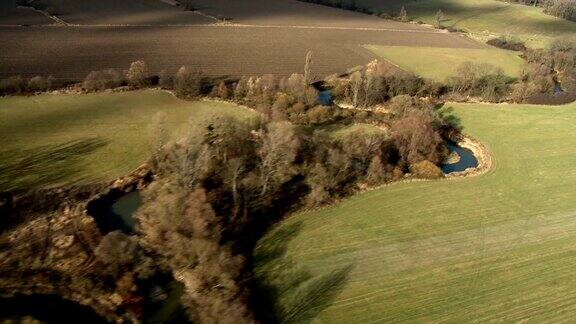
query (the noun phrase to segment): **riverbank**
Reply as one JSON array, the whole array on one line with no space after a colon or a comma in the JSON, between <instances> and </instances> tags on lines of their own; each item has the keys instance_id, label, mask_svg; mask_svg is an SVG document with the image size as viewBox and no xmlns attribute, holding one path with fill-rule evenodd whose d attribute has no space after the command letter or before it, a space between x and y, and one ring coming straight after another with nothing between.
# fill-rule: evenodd
<instances>
[{"instance_id":1,"label":"riverbank","mask_svg":"<svg viewBox=\"0 0 576 324\"><path fill-rule=\"evenodd\" d=\"M94 264L94 250L102 238L103 234L97 225L96 215L89 214L87 206L96 202L107 201L137 189L142 189L152 181L153 177L147 165L143 165L124 177L110 182L81 187L44 189L28 192L18 192L10 193L6 217L11 218L17 217L24 220L14 224L0 235L0 244L4 247L0 253L0 296L6 298L29 296L59 296L65 300L89 307L108 321L116 321L125 317L115 312L123 301L113 290L99 282L98 276L91 274Z\"/></svg>"}]
</instances>

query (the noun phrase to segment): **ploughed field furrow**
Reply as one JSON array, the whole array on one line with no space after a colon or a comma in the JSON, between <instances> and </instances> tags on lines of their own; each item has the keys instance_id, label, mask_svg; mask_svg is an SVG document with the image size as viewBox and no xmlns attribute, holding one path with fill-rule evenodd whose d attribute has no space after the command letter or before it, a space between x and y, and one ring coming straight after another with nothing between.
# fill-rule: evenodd
<instances>
[{"instance_id":1,"label":"ploughed field furrow","mask_svg":"<svg viewBox=\"0 0 576 324\"><path fill-rule=\"evenodd\" d=\"M58 17L70 24L89 25L179 25L202 24L209 24L215 22L211 19L197 14L171 5L165 2L158 0L124 0L120 1L114 0L42 0L48 7L50 11L56 13Z\"/></svg>"},{"instance_id":2,"label":"ploughed field furrow","mask_svg":"<svg viewBox=\"0 0 576 324\"><path fill-rule=\"evenodd\" d=\"M19 25L48 25L53 23L53 21L41 13L27 8L0 8L0 26Z\"/></svg>"},{"instance_id":3,"label":"ploughed field furrow","mask_svg":"<svg viewBox=\"0 0 576 324\"><path fill-rule=\"evenodd\" d=\"M195 5L200 11L219 18L224 18L238 24L296 26L324 26L354 28L388 28L404 30L426 30L428 29L414 24L405 24L380 18L373 15L368 15L352 11L339 9L293 0L195 0Z\"/></svg>"},{"instance_id":4,"label":"ploughed field furrow","mask_svg":"<svg viewBox=\"0 0 576 324\"><path fill-rule=\"evenodd\" d=\"M180 66L185 65L201 70L210 76L232 76L266 74L286 75L302 71L305 53L310 50L314 53L314 73L319 77L334 73L341 73L351 67L364 64L376 57L359 46L365 44L376 44L414 46L433 46L463 48L475 48L483 46L463 37L451 34L384 31L270 27L201 26L197 27L12 27L0 28L0 78L15 75L29 76L38 75L52 75L59 79L81 80L91 71L109 68L126 69L132 61L144 59L155 73L164 70L175 72Z\"/></svg>"}]
</instances>

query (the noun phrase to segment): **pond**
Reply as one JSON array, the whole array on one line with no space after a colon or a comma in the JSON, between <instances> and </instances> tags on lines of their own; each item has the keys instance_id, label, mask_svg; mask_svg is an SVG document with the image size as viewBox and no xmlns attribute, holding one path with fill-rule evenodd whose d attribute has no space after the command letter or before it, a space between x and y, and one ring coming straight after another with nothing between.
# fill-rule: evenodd
<instances>
[{"instance_id":1,"label":"pond","mask_svg":"<svg viewBox=\"0 0 576 324\"><path fill-rule=\"evenodd\" d=\"M447 146L451 153L456 153L459 157L458 161L454 163L446 163L440 165L441 170L446 174L454 172L459 172L464 171L469 168L474 168L478 167L478 161L474 154L471 150L459 146L454 143L448 143Z\"/></svg>"},{"instance_id":2,"label":"pond","mask_svg":"<svg viewBox=\"0 0 576 324\"><path fill-rule=\"evenodd\" d=\"M329 90L323 90L318 92L318 101L321 105L328 106L332 104L332 98L331 91Z\"/></svg>"},{"instance_id":3,"label":"pond","mask_svg":"<svg viewBox=\"0 0 576 324\"><path fill-rule=\"evenodd\" d=\"M135 191L127 193L117 190L111 192L106 196L98 199L89 203L87 207L88 214L92 216L101 232L104 234L117 230L121 231L127 234L134 234L136 222L134 214L143 201L139 191Z\"/></svg>"},{"instance_id":4,"label":"pond","mask_svg":"<svg viewBox=\"0 0 576 324\"><path fill-rule=\"evenodd\" d=\"M89 307L70 301L61 298L55 295L17 295L13 297L0 298L0 322L10 322L11 319L15 323L19 323L21 318L26 317L31 317L44 323L109 323Z\"/></svg>"},{"instance_id":5,"label":"pond","mask_svg":"<svg viewBox=\"0 0 576 324\"><path fill-rule=\"evenodd\" d=\"M112 206L111 211L111 215L117 224L119 230L122 230L128 232L133 233L136 225L136 221L134 217L134 214L142 203L142 197L139 191L134 191L125 195L116 201Z\"/></svg>"}]
</instances>

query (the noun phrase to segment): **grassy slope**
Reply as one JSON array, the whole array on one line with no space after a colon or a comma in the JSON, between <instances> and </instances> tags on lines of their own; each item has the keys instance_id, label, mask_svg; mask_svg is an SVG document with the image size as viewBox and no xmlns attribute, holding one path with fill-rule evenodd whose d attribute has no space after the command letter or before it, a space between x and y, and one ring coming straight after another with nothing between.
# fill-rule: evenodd
<instances>
[{"instance_id":1,"label":"grassy slope","mask_svg":"<svg viewBox=\"0 0 576 324\"><path fill-rule=\"evenodd\" d=\"M279 294L285 306L296 299L304 316L325 323L360 323L398 321L430 322L435 321L465 322L470 321L498 321L511 322L520 320L549 321L568 320L576 310L576 277L573 270L576 265L576 197L575 184L576 144L573 121L576 117L576 105L553 107L506 105L454 104L455 111L461 118L466 131L488 145L495 157L495 167L487 174L479 177L447 181L404 183L360 194L328 208L293 215L260 241L256 252L257 275L268 279L273 294ZM297 284L311 275L312 281Z\"/></svg>"},{"instance_id":2,"label":"grassy slope","mask_svg":"<svg viewBox=\"0 0 576 324\"><path fill-rule=\"evenodd\" d=\"M0 137L3 141L0 151L0 190L22 187L48 186L65 183L84 183L93 181L110 180L129 172L146 160L150 151L153 132L151 127L153 118L158 112L165 112L168 131L173 134L201 120L211 114L224 114L238 116L249 116L250 112L234 105L209 102L188 102L180 100L165 92L150 90L120 93L104 93L85 95L45 95L30 97L10 97L0 98Z\"/></svg>"},{"instance_id":3,"label":"grassy slope","mask_svg":"<svg viewBox=\"0 0 576 324\"><path fill-rule=\"evenodd\" d=\"M447 77L455 75L457 67L467 61L479 63L487 63L502 68L507 75L513 77L519 77L525 62L514 52L494 48L478 49L461 49L429 47L421 47L416 50L412 47L398 46L387 46L367 45L365 47L377 55L399 66L404 70L411 71L423 77L435 79L438 81L444 81Z\"/></svg>"},{"instance_id":4,"label":"grassy slope","mask_svg":"<svg viewBox=\"0 0 576 324\"><path fill-rule=\"evenodd\" d=\"M392 1L370 0L359 0L357 4L396 14L402 5L406 7L408 15L416 21L420 20L430 24L434 23L436 13L440 8L446 15L446 19L443 23L444 26L451 26L466 30L474 36L485 40L496 35L507 35L514 36L526 41L532 47L543 47L555 37L574 36L576 29L576 23L544 14L540 8L515 4L511 4L495 0L434 0L418 1L408 0Z\"/></svg>"}]
</instances>

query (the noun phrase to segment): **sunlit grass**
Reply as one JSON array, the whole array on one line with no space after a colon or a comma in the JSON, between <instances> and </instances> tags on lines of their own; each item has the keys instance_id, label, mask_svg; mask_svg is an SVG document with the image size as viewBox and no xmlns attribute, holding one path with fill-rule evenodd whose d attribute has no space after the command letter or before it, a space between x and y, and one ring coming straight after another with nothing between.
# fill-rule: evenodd
<instances>
[{"instance_id":1,"label":"sunlit grass","mask_svg":"<svg viewBox=\"0 0 576 324\"><path fill-rule=\"evenodd\" d=\"M41 187L75 183L86 183L111 180L128 173L147 160L151 153L153 137L158 135L153 126L154 115L165 114L166 134L173 137L191 127L198 127L198 123L211 115L248 116L252 113L245 108L226 103L204 102L189 102L177 99L169 93L153 90L118 93L103 93L84 95L54 95L50 94L28 97L20 96L0 98L0 137L2 141L0 154L0 190L19 188Z\"/></svg>"},{"instance_id":2,"label":"sunlit grass","mask_svg":"<svg viewBox=\"0 0 576 324\"><path fill-rule=\"evenodd\" d=\"M573 121L576 117L576 104L559 107L515 105L451 104L462 121L464 131L486 144L493 154L495 165L489 173L478 177L445 181L402 183L356 195L345 201L323 209L292 215L260 241L256 250L256 275L274 288L280 304L289 303L304 287L295 274L306 273L311 280L345 267L352 267L349 276L337 288L337 295L321 307L314 321L320 323L422 322L519 321L553 322L568 321L576 310L576 277L572 274L576 263L576 190L576 144ZM283 231L291 235L277 235Z\"/></svg>"},{"instance_id":3,"label":"sunlit grass","mask_svg":"<svg viewBox=\"0 0 576 324\"><path fill-rule=\"evenodd\" d=\"M525 64L523 59L515 52L493 48L477 49L465 49L430 47L419 47L416 49L412 47L400 46L387 46L367 45L365 47L377 55L397 65L403 69L414 73L423 77L437 80L443 82L448 78L457 74L457 69L463 62L486 63L501 68L505 74L511 77L519 77Z\"/></svg>"}]
</instances>

